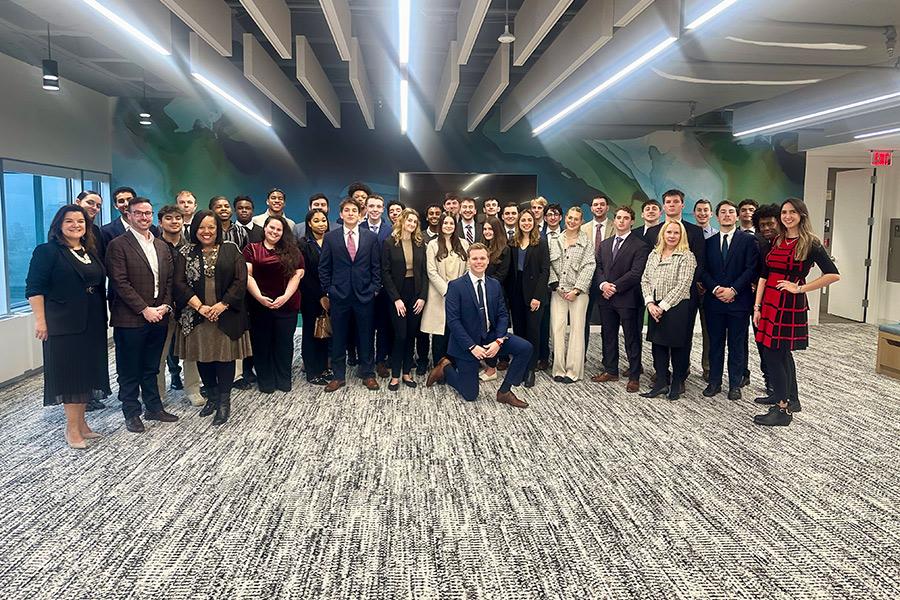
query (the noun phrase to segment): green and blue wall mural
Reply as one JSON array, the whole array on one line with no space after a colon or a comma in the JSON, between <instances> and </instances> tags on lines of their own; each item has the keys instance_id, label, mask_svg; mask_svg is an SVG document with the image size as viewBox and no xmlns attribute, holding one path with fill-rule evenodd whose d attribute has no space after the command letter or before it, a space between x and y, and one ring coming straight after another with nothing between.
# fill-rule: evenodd
<instances>
[{"instance_id":1,"label":"green and blue wall mural","mask_svg":"<svg viewBox=\"0 0 900 600\"><path fill-rule=\"evenodd\" d=\"M321 191L336 201L352 181L363 181L387 199L398 197L398 172L521 173L536 175L539 194L566 207L586 203L598 190L609 194L616 205L632 205L639 215L641 202L674 187L687 192L686 211L698 197L712 200L753 198L763 202L779 202L789 196L802 196L805 159L791 134L742 142L723 132L659 131L631 140L604 140L585 138L575 128L547 139L532 137L525 127L500 134L496 116L473 133L467 132L462 114L451 115L441 132L425 131L403 136L386 125L370 131L353 111L345 109L342 129L335 129L311 108L309 126L302 129L273 108L274 129L257 131L246 125L239 127L228 116L194 100L176 99L154 107L154 126L146 128L138 125L131 104L120 101L115 112L116 124L113 143L113 185L130 185L152 200L156 207L172 201L179 190L192 189L202 207L213 195L251 195L262 212L266 191L275 186L284 189L288 198L287 215L296 220L304 218L309 195ZM334 217L337 202L331 202Z\"/></svg>"}]
</instances>

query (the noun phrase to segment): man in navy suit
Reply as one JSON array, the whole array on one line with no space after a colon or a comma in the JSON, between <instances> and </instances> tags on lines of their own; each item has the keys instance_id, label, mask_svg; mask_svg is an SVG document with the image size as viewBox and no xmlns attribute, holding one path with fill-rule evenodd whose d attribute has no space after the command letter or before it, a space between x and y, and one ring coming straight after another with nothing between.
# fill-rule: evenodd
<instances>
[{"instance_id":1,"label":"man in navy suit","mask_svg":"<svg viewBox=\"0 0 900 600\"><path fill-rule=\"evenodd\" d=\"M386 377L390 374L387 365L391 353L393 337L393 328L389 317L394 305L389 299L387 294L382 287L378 292L375 299L374 311L375 353L374 358L378 377ZM385 240L392 234L392 223L382 220L384 209L384 200L381 196L373 194L366 199L366 218L360 222L360 227L373 232L377 238L379 252L381 252Z\"/></svg>"},{"instance_id":2,"label":"man in navy suit","mask_svg":"<svg viewBox=\"0 0 900 600\"><path fill-rule=\"evenodd\" d=\"M737 400L741 398L740 388L747 362L747 336L754 300L751 284L756 277L759 253L757 242L753 235L736 229L737 207L726 199L717 205L716 212L720 227L719 233L706 240L706 266L702 275L706 292L703 299L710 342L710 360L709 383L703 392L703 396L712 397L721 392L725 355L726 340L728 349L729 400Z\"/></svg>"},{"instance_id":3,"label":"man in navy suit","mask_svg":"<svg viewBox=\"0 0 900 600\"><path fill-rule=\"evenodd\" d=\"M381 286L380 247L376 235L367 229L360 227L360 216L359 207L352 198L347 198L340 204L340 213L343 223L341 228L326 233L323 242L319 265L320 282L327 298L327 307L331 315L333 333L331 352L331 364L335 377L325 388L325 392L334 392L346 384L346 349L349 336L353 334L350 325L351 314L355 319L358 333L359 369L364 385L371 390L379 390L379 385L374 376L373 341L373 321L374 299Z\"/></svg>"},{"instance_id":4,"label":"man in navy suit","mask_svg":"<svg viewBox=\"0 0 900 600\"><path fill-rule=\"evenodd\" d=\"M445 381L462 395L465 400L472 401L477 399L479 388L479 361L496 356L502 346L512 360L496 396L497 401L518 408L527 408L528 404L516 397L511 388L522 383L531 357L532 345L526 340L506 333L510 322L500 282L484 275L489 261L487 247L478 242L468 247L468 273L450 282L445 297L446 324L449 333L448 355L454 359L455 366L448 357L443 357L428 375L426 386L431 388L436 382Z\"/></svg>"}]
</instances>

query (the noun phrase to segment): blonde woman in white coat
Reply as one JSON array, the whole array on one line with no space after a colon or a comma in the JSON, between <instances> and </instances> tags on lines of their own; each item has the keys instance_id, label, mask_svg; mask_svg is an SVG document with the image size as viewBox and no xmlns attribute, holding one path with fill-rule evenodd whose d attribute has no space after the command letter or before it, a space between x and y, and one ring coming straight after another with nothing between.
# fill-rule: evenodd
<instances>
[{"instance_id":1,"label":"blonde woman in white coat","mask_svg":"<svg viewBox=\"0 0 900 600\"><path fill-rule=\"evenodd\" d=\"M440 235L426 246L426 266L429 282L428 294L420 327L421 332L432 335L432 356L435 365L445 356L447 350L445 307L444 299L449 282L462 276L467 271L467 242L457 235L457 220L450 213L442 213L439 223Z\"/></svg>"}]
</instances>

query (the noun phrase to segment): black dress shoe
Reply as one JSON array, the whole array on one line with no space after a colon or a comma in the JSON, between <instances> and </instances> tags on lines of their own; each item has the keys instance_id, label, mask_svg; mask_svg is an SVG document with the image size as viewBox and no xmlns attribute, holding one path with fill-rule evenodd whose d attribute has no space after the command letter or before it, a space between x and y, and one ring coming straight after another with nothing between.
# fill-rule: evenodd
<instances>
[{"instance_id":1,"label":"black dress shoe","mask_svg":"<svg viewBox=\"0 0 900 600\"><path fill-rule=\"evenodd\" d=\"M179 419L176 415L169 413L164 410L153 412L144 412L144 418L148 420L152 420L164 422L175 422L179 420Z\"/></svg>"},{"instance_id":2,"label":"black dress shoe","mask_svg":"<svg viewBox=\"0 0 900 600\"><path fill-rule=\"evenodd\" d=\"M211 415L215 412L217 408L218 402L217 398L209 398L204 406L200 411L198 416L205 417Z\"/></svg>"},{"instance_id":3,"label":"black dress shoe","mask_svg":"<svg viewBox=\"0 0 900 600\"><path fill-rule=\"evenodd\" d=\"M553 379L553 381L559 383L563 383L564 381L564 377L562 376L554 376Z\"/></svg>"},{"instance_id":4,"label":"black dress shoe","mask_svg":"<svg viewBox=\"0 0 900 600\"><path fill-rule=\"evenodd\" d=\"M399 381L396 383L389 383L387 388L391 391L398 391L400 385Z\"/></svg>"},{"instance_id":5,"label":"black dress shoe","mask_svg":"<svg viewBox=\"0 0 900 600\"><path fill-rule=\"evenodd\" d=\"M668 384L663 386L654 386L647 392L639 394L641 397L648 398L654 398L658 397L662 395L667 395L669 391L669 387Z\"/></svg>"},{"instance_id":6,"label":"black dress shoe","mask_svg":"<svg viewBox=\"0 0 900 600\"><path fill-rule=\"evenodd\" d=\"M347 366L353 367L358 365L358 359L355 357L348 357L346 361Z\"/></svg>"},{"instance_id":7,"label":"black dress shoe","mask_svg":"<svg viewBox=\"0 0 900 600\"><path fill-rule=\"evenodd\" d=\"M250 389L252 385L247 379L242 377L233 383L233 388L240 390L246 390Z\"/></svg>"},{"instance_id":8,"label":"black dress shoe","mask_svg":"<svg viewBox=\"0 0 900 600\"><path fill-rule=\"evenodd\" d=\"M184 386L181 378L179 374L174 374L171 376L170 389L175 390L182 390Z\"/></svg>"},{"instance_id":9,"label":"black dress shoe","mask_svg":"<svg viewBox=\"0 0 900 600\"><path fill-rule=\"evenodd\" d=\"M794 400L788 400L788 410L792 413L796 413L801 412L802 408L799 399Z\"/></svg>"},{"instance_id":10,"label":"black dress shoe","mask_svg":"<svg viewBox=\"0 0 900 600\"><path fill-rule=\"evenodd\" d=\"M721 393L722 389L720 385L715 385L710 383L702 392L703 396L708 397L713 397Z\"/></svg>"},{"instance_id":11,"label":"black dress shoe","mask_svg":"<svg viewBox=\"0 0 900 600\"><path fill-rule=\"evenodd\" d=\"M576 381L567 376L564 376L562 379L562 383L567 384L574 384L575 382Z\"/></svg>"},{"instance_id":12,"label":"black dress shoe","mask_svg":"<svg viewBox=\"0 0 900 600\"><path fill-rule=\"evenodd\" d=\"M740 387L744 387L749 386L751 382L749 374L745 374L742 379L740 383Z\"/></svg>"},{"instance_id":13,"label":"black dress shoe","mask_svg":"<svg viewBox=\"0 0 900 600\"><path fill-rule=\"evenodd\" d=\"M421 364L417 365L416 370L416 374L420 376L422 376L426 374L428 370L428 366L427 363L425 364Z\"/></svg>"},{"instance_id":14,"label":"black dress shoe","mask_svg":"<svg viewBox=\"0 0 900 600\"><path fill-rule=\"evenodd\" d=\"M535 384L535 375L534 371L529 370L526 374L524 381L524 386L527 388L532 388Z\"/></svg>"},{"instance_id":15,"label":"black dress shoe","mask_svg":"<svg viewBox=\"0 0 900 600\"><path fill-rule=\"evenodd\" d=\"M318 376L308 380L308 384L309 383L313 385L319 385L323 386L327 384L329 380L322 376Z\"/></svg>"},{"instance_id":16,"label":"black dress shoe","mask_svg":"<svg viewBox=\"0 0 900 600\"><path fill-rule=\"evenodd\" d=\"M792 420L792 414L783 409L777 408L764 414L754 416L754 423L765 426L788 426Z\"/></svg>"},{"instance_id":17,"label":"black dress shoe","mask_svg":"<svg viewBox=\"0 0 900 600\"><path fill-rule=\"evenodd\" d=\"M778 400L770 395L766 395L768 396L757 397L754 399L754 403L765 405L774 405L778 404Z\"/></svg>"},{"instance_id":18,"label":"black dress shoe","mask_svg":"<svg viewBox=\"0 0 900 600\"><path fill-rule=\"evenodd\" d=\"M223 394L218 404L215 415L212 421L212 426L219 426L225 423L229 418L231 405L230 394Z\"/></svg>"},{"instance_id":19,"label":"black dress shoe","mask_svg":"<svg viewBox=\"0 0 900 600\"><path fill-rule=\"evenodd\" d=\"M740 387L736 387L730 389L728 393L728 400L738 400L742 399L742 393Z\"/></svg>"},{"instance_id":20,"label":"black dress shoe","mask_svg":"<svg viewBox=\"0 0 900 600\"><path fill-rule=\"evenodd\" d=\"M684 384L681 382L673 382L669 388L669 392L667 398L672 401L676 401L681 397L685 390Z\"/></svg>"},{"instance_id":21,"label":"black dress shoe","mask_svg":"<svg viewBox=\"0 0 900 600\"><path fill-rule=\"evenodd\" d=\"M98 410L102 410L106 408L105 404L99 400L91 398L87 404L85 410L89 412Z\"/></svg>"},{"instance_id":22,"label":"black dress shoe","mask_svg":"<svg viewBox=\"0 0 900 600\"><path fill-rule=\"evenodd\" d=\"M418 383L414 380L410 379L409 380L405 379L401 379L401 382L406 386L412 388L416 388Z\"/></svg>"},{"instance_id":23,"label":"black dress shoe","mask_svg":"<svg viewBox=\"0 0 900 600\"><path fill-rule=\"evenodd\" d=\"M127 418L125 422L127 430L134 433L141 433L145 432L145 427L139 415L133 417Z\"/></svg>"}]
</instances>

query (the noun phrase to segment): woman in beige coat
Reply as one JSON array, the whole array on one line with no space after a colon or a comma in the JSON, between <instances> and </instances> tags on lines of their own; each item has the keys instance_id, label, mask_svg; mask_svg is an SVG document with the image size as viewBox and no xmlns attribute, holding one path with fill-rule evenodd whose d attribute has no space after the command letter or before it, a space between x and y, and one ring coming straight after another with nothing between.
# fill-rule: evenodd
<instances>
[{"instance_id":1,"label":"woman in beige coat","mask_svg":"<svg viewBox=\"0 0 900 600\"><path fill-rule=\"evenodd\" d=\"M445 356L447 347L444 297L447 291L449 282L463 275L467 269L467 242L458 236L456 219L450 213L442 213L439 223L439 236L427 244L426 252L426 266L429 282L429 289L420 327L421 333L432 334L432 356L435 365Z\"/></svg>"}]
</instances>

